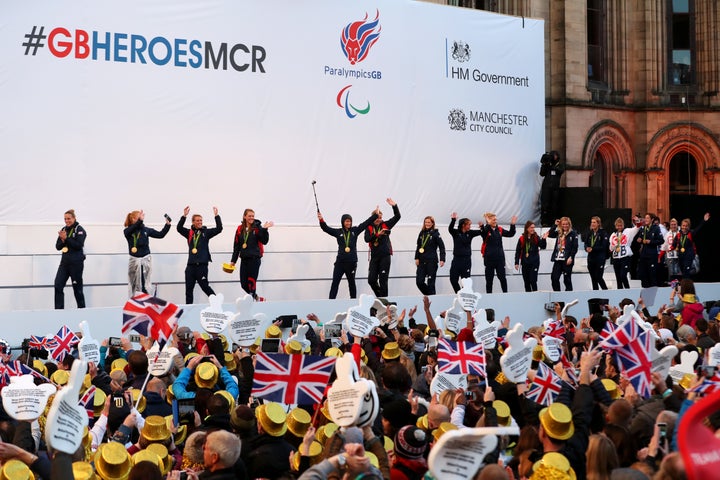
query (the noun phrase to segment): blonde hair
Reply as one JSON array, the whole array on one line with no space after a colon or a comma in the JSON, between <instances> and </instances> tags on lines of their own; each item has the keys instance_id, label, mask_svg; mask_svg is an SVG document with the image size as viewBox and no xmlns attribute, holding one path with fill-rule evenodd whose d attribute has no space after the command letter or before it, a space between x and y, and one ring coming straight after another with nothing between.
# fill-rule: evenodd
<instances>
[{"instance_id":1,"label":"blonde hair","mask_svg":"<svg viewBox=\"0 0 720 480\"><path fill-rule=\"evenodd\" d=\"M612 470L620 466L619 459L613 442L606 436L602 434L594 434L589 437L589 443L586 451L587 467L586 478L589 480L609 480Z\"/></svg>"},{"instance_id":2,"label":"blonde hair","mask_svg":"<svg viewBox=\"0 0 720 480\"><path fill-rule=\"evenodd\" d=\"M487 219L494 218L497 216L495 213L491 212L486 212L484 215Z\"/></svg>"},{"instance_id":3,"label":"blonde hair","mask_svg":"<svg viewBox=\"0 0 720 480\"><path fill-rule=\"evenodd\" d=\"M124 226L127 227L134 223L135 223L134 219L138 217L141 211L135 210L128 213L125 221Z\"/></svg>"},{"instance_id":4,"label":"blonde hair","mask_svg":"<svg viewBox=\"0 0 720 480\"><path fill-rule=\"evenodd\" d=\"M562 233L562 223L565 221L567 221L569 225L569 229L568 232L572 230L573 229L571 220L569 217L565 216L560 218L558 227L561 233Z\"/></svg>"}]
</instances>

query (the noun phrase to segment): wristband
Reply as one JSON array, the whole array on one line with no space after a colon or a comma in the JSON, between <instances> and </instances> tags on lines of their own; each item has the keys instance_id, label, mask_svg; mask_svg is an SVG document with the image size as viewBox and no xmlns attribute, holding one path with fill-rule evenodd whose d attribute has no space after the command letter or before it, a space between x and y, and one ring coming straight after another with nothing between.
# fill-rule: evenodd
<instances>
[{"instance_id":1,"label":"wristband","mask_svg":"<svg viewBox=\"0 0 720 480\"><path fill-rule=\"evenodd\" d=\"M663 392L662 394L662 398L665 399L672 395L672 390L668 388L668 389Z\"/></svg>"}]
</instances>

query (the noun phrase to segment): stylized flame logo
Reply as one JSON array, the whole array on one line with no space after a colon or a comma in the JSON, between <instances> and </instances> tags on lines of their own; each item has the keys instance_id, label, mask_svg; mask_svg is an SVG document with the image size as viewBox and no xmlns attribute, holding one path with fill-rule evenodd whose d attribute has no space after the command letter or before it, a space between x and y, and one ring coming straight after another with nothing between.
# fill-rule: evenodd
<instances>
[{"instance_id":1,"label":"stylized flame logo","mask_svg":"<svg viewBox=\"0 0 720 480\"><path fill-rule=\"evenodd\" d=\"M336 99L337 105L345 110L346 115L350 118L354 118L359 114L364 115L370 112L370 104L368 100L367 105L365 109L359 109L352 105L349 100L349 90L352 85L348 85L339 91Z\"/></svg>"},{"instance_id":2,"label":"stylized flame logo","mask_svg":"<svg viewBox=\"0 0 720 480\"><path fill-rule=\"evenodd\" d=\"M343 29L341 37L341 48L351 65L353 65L364 60L368 54L371 48L379 38L381 27L379 24L379 11L376 11L376 18L369 22L367 13L363 20L350 23Z\"/></svg>"}]
</instances>

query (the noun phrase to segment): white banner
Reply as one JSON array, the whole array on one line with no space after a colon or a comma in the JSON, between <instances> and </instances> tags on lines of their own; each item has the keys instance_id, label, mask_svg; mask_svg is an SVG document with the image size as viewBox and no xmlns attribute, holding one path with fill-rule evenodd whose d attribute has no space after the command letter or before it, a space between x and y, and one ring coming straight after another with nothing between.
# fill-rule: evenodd
<instances>
[{"instance_id":1,"label":"white banner","mask_svg":"<svg viewBox=\"0 0 720 480\"><path fill-rule=\"evenodd\" d=\"M82 223L119 222L132 208L167 210L175 219L186 204L209 218L213 204L228 218L241 218L243 208L251 206L278 224L316 224L311 182L315 179L320 209L332 224L346 211L361 219L390 195L402 206L403 221L419 223L427 213L445 219L454 209L477 220L487 210L496 211L503 223L516 213L522 220L536 217L539 159L545 147L543 22L414 1L373 1L323 0L261 2L233 0L202 2L186 0L161 1L11 0L0 6L0 102L5 113L0 120L0 155L6 177L0 188L0 224L59 222L65 209L75 208Z\"/></svg>"}]
</instances>

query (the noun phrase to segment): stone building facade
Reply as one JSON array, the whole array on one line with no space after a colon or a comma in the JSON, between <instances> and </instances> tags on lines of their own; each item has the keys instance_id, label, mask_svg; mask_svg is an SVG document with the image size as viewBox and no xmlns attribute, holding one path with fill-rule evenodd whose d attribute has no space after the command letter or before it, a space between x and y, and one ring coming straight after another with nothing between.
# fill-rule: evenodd
<instances>
[{"instance_id":1,"label":"stone building facade","mask_svg":"<svg viewBox=\"0 0 720 480\"><path fill-rule=\"evenodd\" d=\"M600 187L604 208L630 208L634 212L656 212L664 221L669 218L671 201L675 196L720 195L720 36L716 33L720 20L720 3L715 0L447 0L450 5L545 20L546 149L558 150L566 161L567 170L563 180L566 187Z\"/></svg>"}]
</instances>

